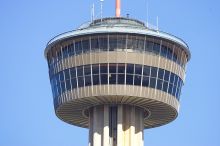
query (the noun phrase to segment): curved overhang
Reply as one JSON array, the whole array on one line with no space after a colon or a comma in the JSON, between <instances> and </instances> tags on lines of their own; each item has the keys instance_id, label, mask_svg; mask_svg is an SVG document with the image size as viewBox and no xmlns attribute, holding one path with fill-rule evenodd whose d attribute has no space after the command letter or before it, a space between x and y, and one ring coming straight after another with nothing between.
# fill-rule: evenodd
<instances>
[{"instance_id":1,"label":"curved overhang","mask_svg":"<svg viewBox=\"0 0 220 146\"><path fill-rule=\"evenodd\" d=\"M49 41L46 47L45 52L45 57L48 55L46 55L51 46L52 46L57 43L70 38L79 36L96 34L111 33L117 33L136 34L144 35L148 36L160 38L173 42L181 46L188 55L188 61L190 60L191 56L188 45L181 39L175 36L164 32L146 28L147 27L136 27L115 25L111 26L107 26L89 27L84 29L80 29L64 33L61 34L55 37Z\"/></svg>"}]
</instances>

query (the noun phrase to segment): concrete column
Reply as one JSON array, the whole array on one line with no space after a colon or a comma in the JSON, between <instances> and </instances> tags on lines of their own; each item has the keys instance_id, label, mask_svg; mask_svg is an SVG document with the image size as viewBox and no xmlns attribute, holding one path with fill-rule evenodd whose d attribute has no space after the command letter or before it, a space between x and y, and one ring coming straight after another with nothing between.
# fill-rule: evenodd
<instances>
[{"instance_id":1,"label":"concrete column","mask_svg":"<svg viewBox=\"0 0 220 146\"><path fill-rule=\"evenodd\" d=\"M143 146L143 141L144 119L144 110L136 107L135 106L125 105L104 105L100 106L94 107L90 109L90 120L89 127L90 125L89 140L89 146ZM116 128L118 130L115 132Z\"/></svg>"}]
</instances>

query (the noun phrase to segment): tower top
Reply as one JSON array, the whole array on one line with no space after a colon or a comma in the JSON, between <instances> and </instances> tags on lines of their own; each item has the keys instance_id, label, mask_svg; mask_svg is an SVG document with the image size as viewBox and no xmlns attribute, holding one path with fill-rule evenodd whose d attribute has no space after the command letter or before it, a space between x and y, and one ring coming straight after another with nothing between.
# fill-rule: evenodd
<instances>
[{"instance_id":1,"label":"tower top","mask_svg":"<svg viewBox=\"0 0 220 146\"><path fill-rule=\"evenodd\" d=\"M120 17L121 13L121 4L120 0L116 0L116 17Z\"/></svg>"}]
</instances>

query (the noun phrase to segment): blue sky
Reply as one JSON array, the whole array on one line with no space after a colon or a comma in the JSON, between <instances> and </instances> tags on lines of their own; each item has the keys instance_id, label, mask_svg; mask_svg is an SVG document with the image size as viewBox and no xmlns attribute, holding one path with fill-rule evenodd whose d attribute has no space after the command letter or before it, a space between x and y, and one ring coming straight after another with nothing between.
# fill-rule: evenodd
<instances>
[{"instance_id":1,"label":"blue sky","mask_svg":"<svg viewBox=\"0 0 220 146\"><path fill-rule=\"evenodd\" d=\"M0 80L0 97L1 101L0 106L0 146L7 146L88 146L88 130L69 125L59 120L54 113L52 99L52 95L49 81L47 64L44 55L44 49L47 42L56 35L63 32L75 29L83 23L90 20L90 8L93 2L96 6L96 15L99 10L99 4L98 0L85 0L81 1L69 0L39 0L35 1L23 0L16 1L10 0L1 0L0 5L0 46L1 54L0 61L1 65ZM154 0L149 0L149 19L150 23L156 24L156 17L159 16L159 29L171 33L185 40L188 44L192 54L192 58L188 65L186 83L181 98L181 106L179 117L173 122L167 125L157 128L145 130L145 146L220 146L220 79L218 76L220 73L220 27L220 1L216 0L204 0L200 1L184 0L168 0L164 1ZM131 17L146 21L147 17L146 4L146 0L140 0L136 1L130 0L122 0L122 15L125 16L128 12ZM105 0L104 6L103 16L114 16L114 0Z\"/></svg>"}]
</instances>

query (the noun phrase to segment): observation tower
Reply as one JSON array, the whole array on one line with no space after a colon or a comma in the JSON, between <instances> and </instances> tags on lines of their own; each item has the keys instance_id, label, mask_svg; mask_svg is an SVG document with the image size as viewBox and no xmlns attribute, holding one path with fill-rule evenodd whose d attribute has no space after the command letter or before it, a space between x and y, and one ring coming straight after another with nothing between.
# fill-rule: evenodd
<instances>
[{"instance_id":1,"label":"observation tower","mask_svg":"<svg viewBox=\"0 0 220 146\"><path fill-rule=\"evenodd\" d=\"M45 51L45 57L47 58L49 69L49 74L53 96L55 112L58 118L69 124L85 128L89 128L89 146L144 146L144 129L161 126L174 120L178 115L179 110L181 90L185 80L185 73L186 65L190 58L190 52L186 43L179 38L167 33L147 27L142 21L129 18L121 17L120 12L120 0L116 0L116 17L103 18L94 20L88 24L75 30L58 35L48 42Z\"/></svg>"}]
</instances>

